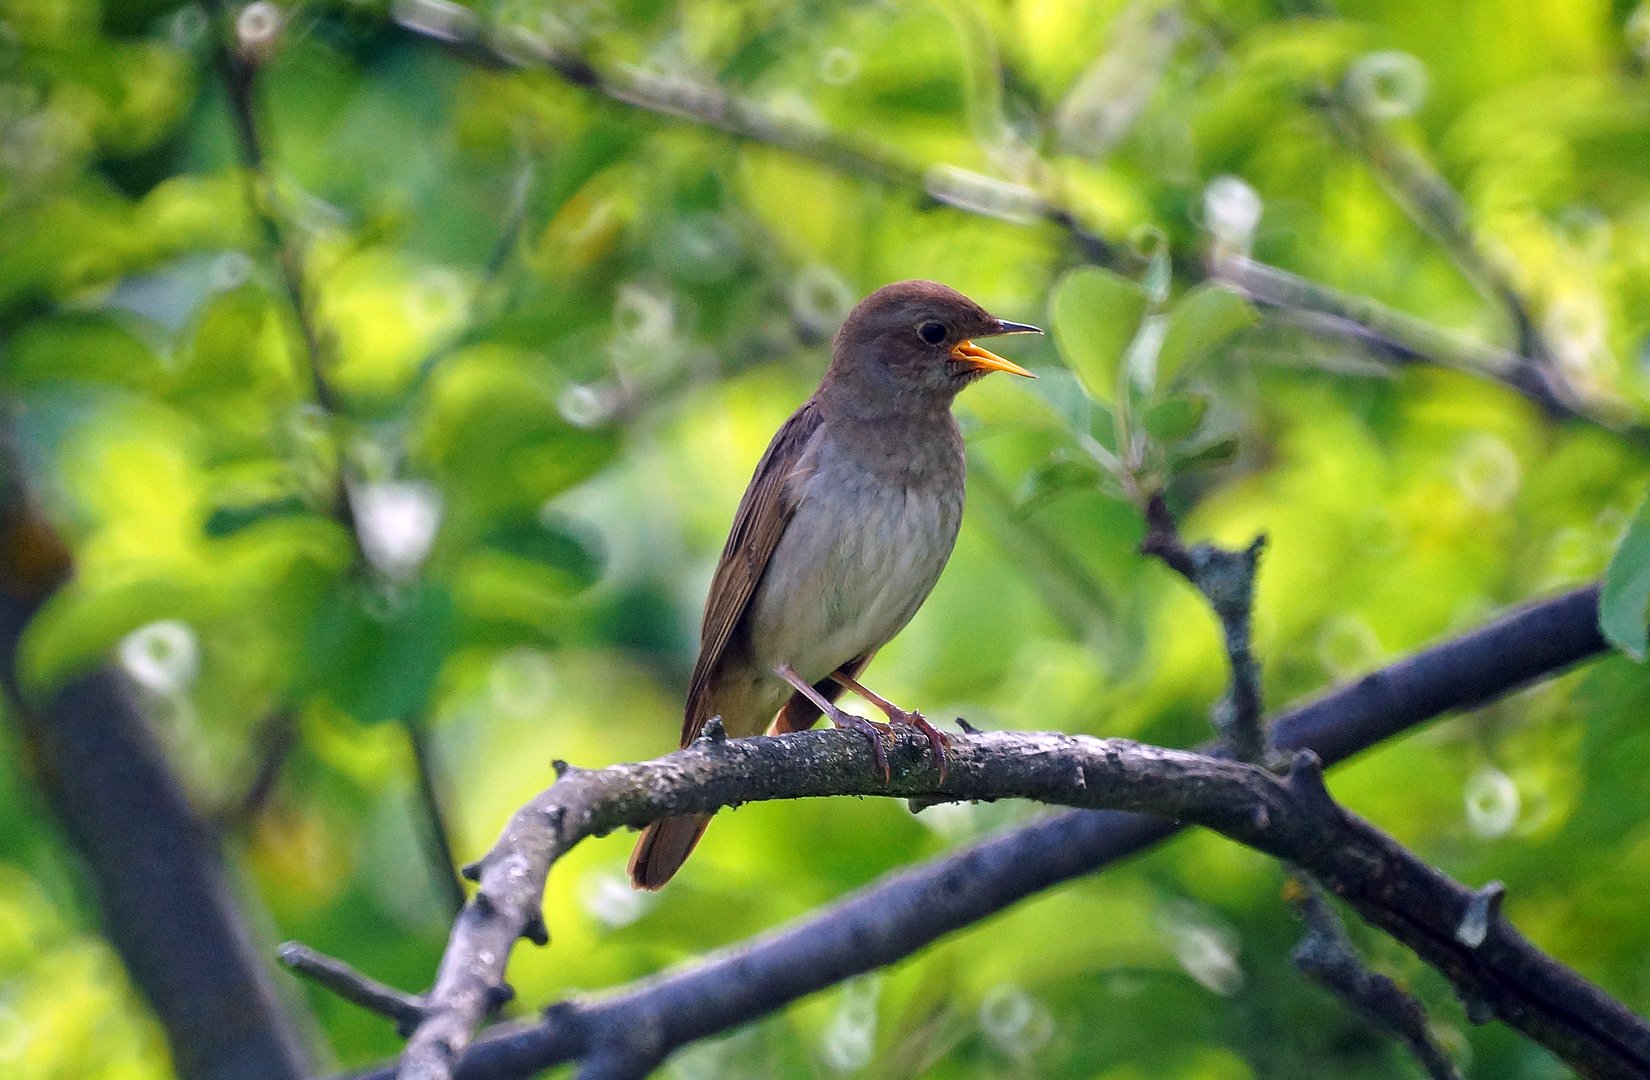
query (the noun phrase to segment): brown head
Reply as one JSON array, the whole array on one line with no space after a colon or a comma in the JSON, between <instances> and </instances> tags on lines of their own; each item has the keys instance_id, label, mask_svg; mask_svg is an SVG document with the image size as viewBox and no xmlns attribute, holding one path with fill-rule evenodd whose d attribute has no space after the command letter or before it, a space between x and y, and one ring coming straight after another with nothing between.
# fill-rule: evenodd
<instances>
[{"instance_id":1,"label":"brown head","mask_svg":"<svg viewBox=\"0 0 1650 1080\"><path fill-rule=\"evenodd\" d=\"M839 400L848 399L859 412L915 412L947 407L961 389L994 370L1034 378L1029 371L977 345L973 339L1021 333L1042 333L1037 327L998 319L961 293L936 282L913 279L885 286L864 299L849 315L834 340L832 360L821 391Z\"/></svg>"}]
</instances>

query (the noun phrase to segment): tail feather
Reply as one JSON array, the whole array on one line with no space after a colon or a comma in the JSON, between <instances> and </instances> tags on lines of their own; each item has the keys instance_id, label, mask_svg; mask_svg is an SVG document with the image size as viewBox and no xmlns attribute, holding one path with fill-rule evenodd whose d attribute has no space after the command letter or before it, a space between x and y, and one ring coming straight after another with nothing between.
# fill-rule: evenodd
<instances>
[{"instance_id":1,"label":"tail feather","mask_svg":"<svg viewBox=\"0 0 1650 1080\"><path fill-rule=\"evenodd\" d=\"M695 814L662 819L649 825L643 830L630 860L628 869L635 888L654 891L663 887L683 865L701 838L711 819L710 814Z\"/></svg>"}]
</instances>

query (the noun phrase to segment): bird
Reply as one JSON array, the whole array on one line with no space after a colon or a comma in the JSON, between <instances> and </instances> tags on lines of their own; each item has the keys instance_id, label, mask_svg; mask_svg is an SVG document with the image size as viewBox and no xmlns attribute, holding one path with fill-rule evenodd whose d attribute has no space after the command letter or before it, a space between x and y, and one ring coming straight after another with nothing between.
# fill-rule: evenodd
<instances>
[{"instance_id":1,"label":"bird","mask_svg":"<svg viewBox=\"0 0 1650 1080\"><path fill-rule=\"evenodd\" d=\"M945 737L917 712L906 712L867 689L857 680L876 652L906 626L933 589L953 549L963 515L965 464L963 437L950 408L958 392L994 370L1035 379L1034 373L974 343L977 338L1043 332L1035 326L998 319L963 294L935 281L907 280L878 288L850 311L833 340L830 363L817 390L781 425L755 468L712 577L703 617L699 650L685 704L681 746L689 746L714 716L732 738L806 730L823 716L870 739L876 764L889 776L883 741L892 728L840 710L834 699L851 689L896 723L921 729L943 774ZM688 858L710 821L709 813L662 818L644 829L628 865L634 887L652 891L664 886Z\"/></svg>"}]
</instances>

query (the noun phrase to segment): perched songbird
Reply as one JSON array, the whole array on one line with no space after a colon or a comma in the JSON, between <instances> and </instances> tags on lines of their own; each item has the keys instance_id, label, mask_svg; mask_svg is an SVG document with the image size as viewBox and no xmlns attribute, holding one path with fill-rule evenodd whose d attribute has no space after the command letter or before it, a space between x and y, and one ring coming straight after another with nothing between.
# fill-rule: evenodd
<instances>
[{"instance_id":1,"label":"perched songbird","mask_svg":"<svg viewBox=\"0 0 1650 1080\"><path fill-rule=\"evenodd\" d=\"M949 409L959 390L994 370L1033 378L1030 372L974 344L972 338L1042 331L995 318L967 297L937 282L905 281L878 289L850 313L834 340L831 361L819 388L780 428L760 461L740 505L711 584L685 710L681 745L688 746L711 717L719 715L729 737L806 730L824 713L837 725L866 732L885 772L884 726L844 713L831 702L847 687L885 712L891 722L916 725L926 734L943 770L943 738L919 713L905 713L855 682L874 654L906 625L930 593L953 549L963 510L965 463L962 435ZM631 859L630 872L637 888L660 889L686 860L711 818L708 814L663 819L645 829Z\"/></svg>"}]
</instances>

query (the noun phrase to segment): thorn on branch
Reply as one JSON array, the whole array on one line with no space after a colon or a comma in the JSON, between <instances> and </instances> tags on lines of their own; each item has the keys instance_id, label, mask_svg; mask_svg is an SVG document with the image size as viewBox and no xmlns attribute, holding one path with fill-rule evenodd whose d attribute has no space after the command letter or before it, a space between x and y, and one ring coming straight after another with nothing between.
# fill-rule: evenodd
<instances>
[{"instance_id":1,"label":"thorn on branch","mask_svg":"<svg viewBox=\"0 0 1650 1080\"><path fill-rule=\"evenodd\" d=\"M550 941L550 933L546 922L541 912L534 912L528 916L522 927L521 936L536 945L542 947L547 946Z\"/></svg>"},{"instance_id":2,"label":"thorn on branch","mask_svg":"<svg viewBox=\"0 0 1650 1080\"><path fill-rule=\"evenodd\" d=\"M426 1005L423 999L384 984L358 972L347 964L294 941L289 941L278 947L277 956L281 964L298 975L316 983L350 1002L393 1021L400 1036L407 1038L426 1014Z\"/></svg>"},{"instance_id":3,"label":"thorn on branch","mask_svg":"<svg viewBox=\"0 0 1650 1080\"><path fill-rule=\"evenodd\" d=\"M578 771L577 767L570 764L565 760L557 758L552 760L552 767L558 780L564 779Z\"/></svg>"},{"instance_id":4,"label":"thorn on branch","mask_svg":"<svg viewBox=\"0 0 1650 1080\"><path fill-rule=\"evenodd\" d=\"M1490 928L1499 916L1500 908L1506 894L1505 885L1499 881L1492 881L1476 892L1468 904L1455 933L1456 940L1470 949L1478 949L1486 939Z\"/></svg>"},{"instance_id":5,"label":"thorn on branch","mask_svg":"<svg viewBox=\"0 0 1650 1080\"><path fill-rule=\"evenodd\" d=\"M1297 752L1291 760L1286 780L1290 792L1313 813L1339 815L1340 809L1327 789L1321 760L1316 753L1307 748Z\"/></svg>"},{"instance_id":6,"label":"thorn on branch","mask_svg":"<svg viewBox=\"0 0 1650 1080\"><path fill-rule=\"evenodd\" d=\"M983 729L979 728L961 716L955 718L955 722L963 733L971 736L981 734Z\"/></svg>"}]
</instances>

